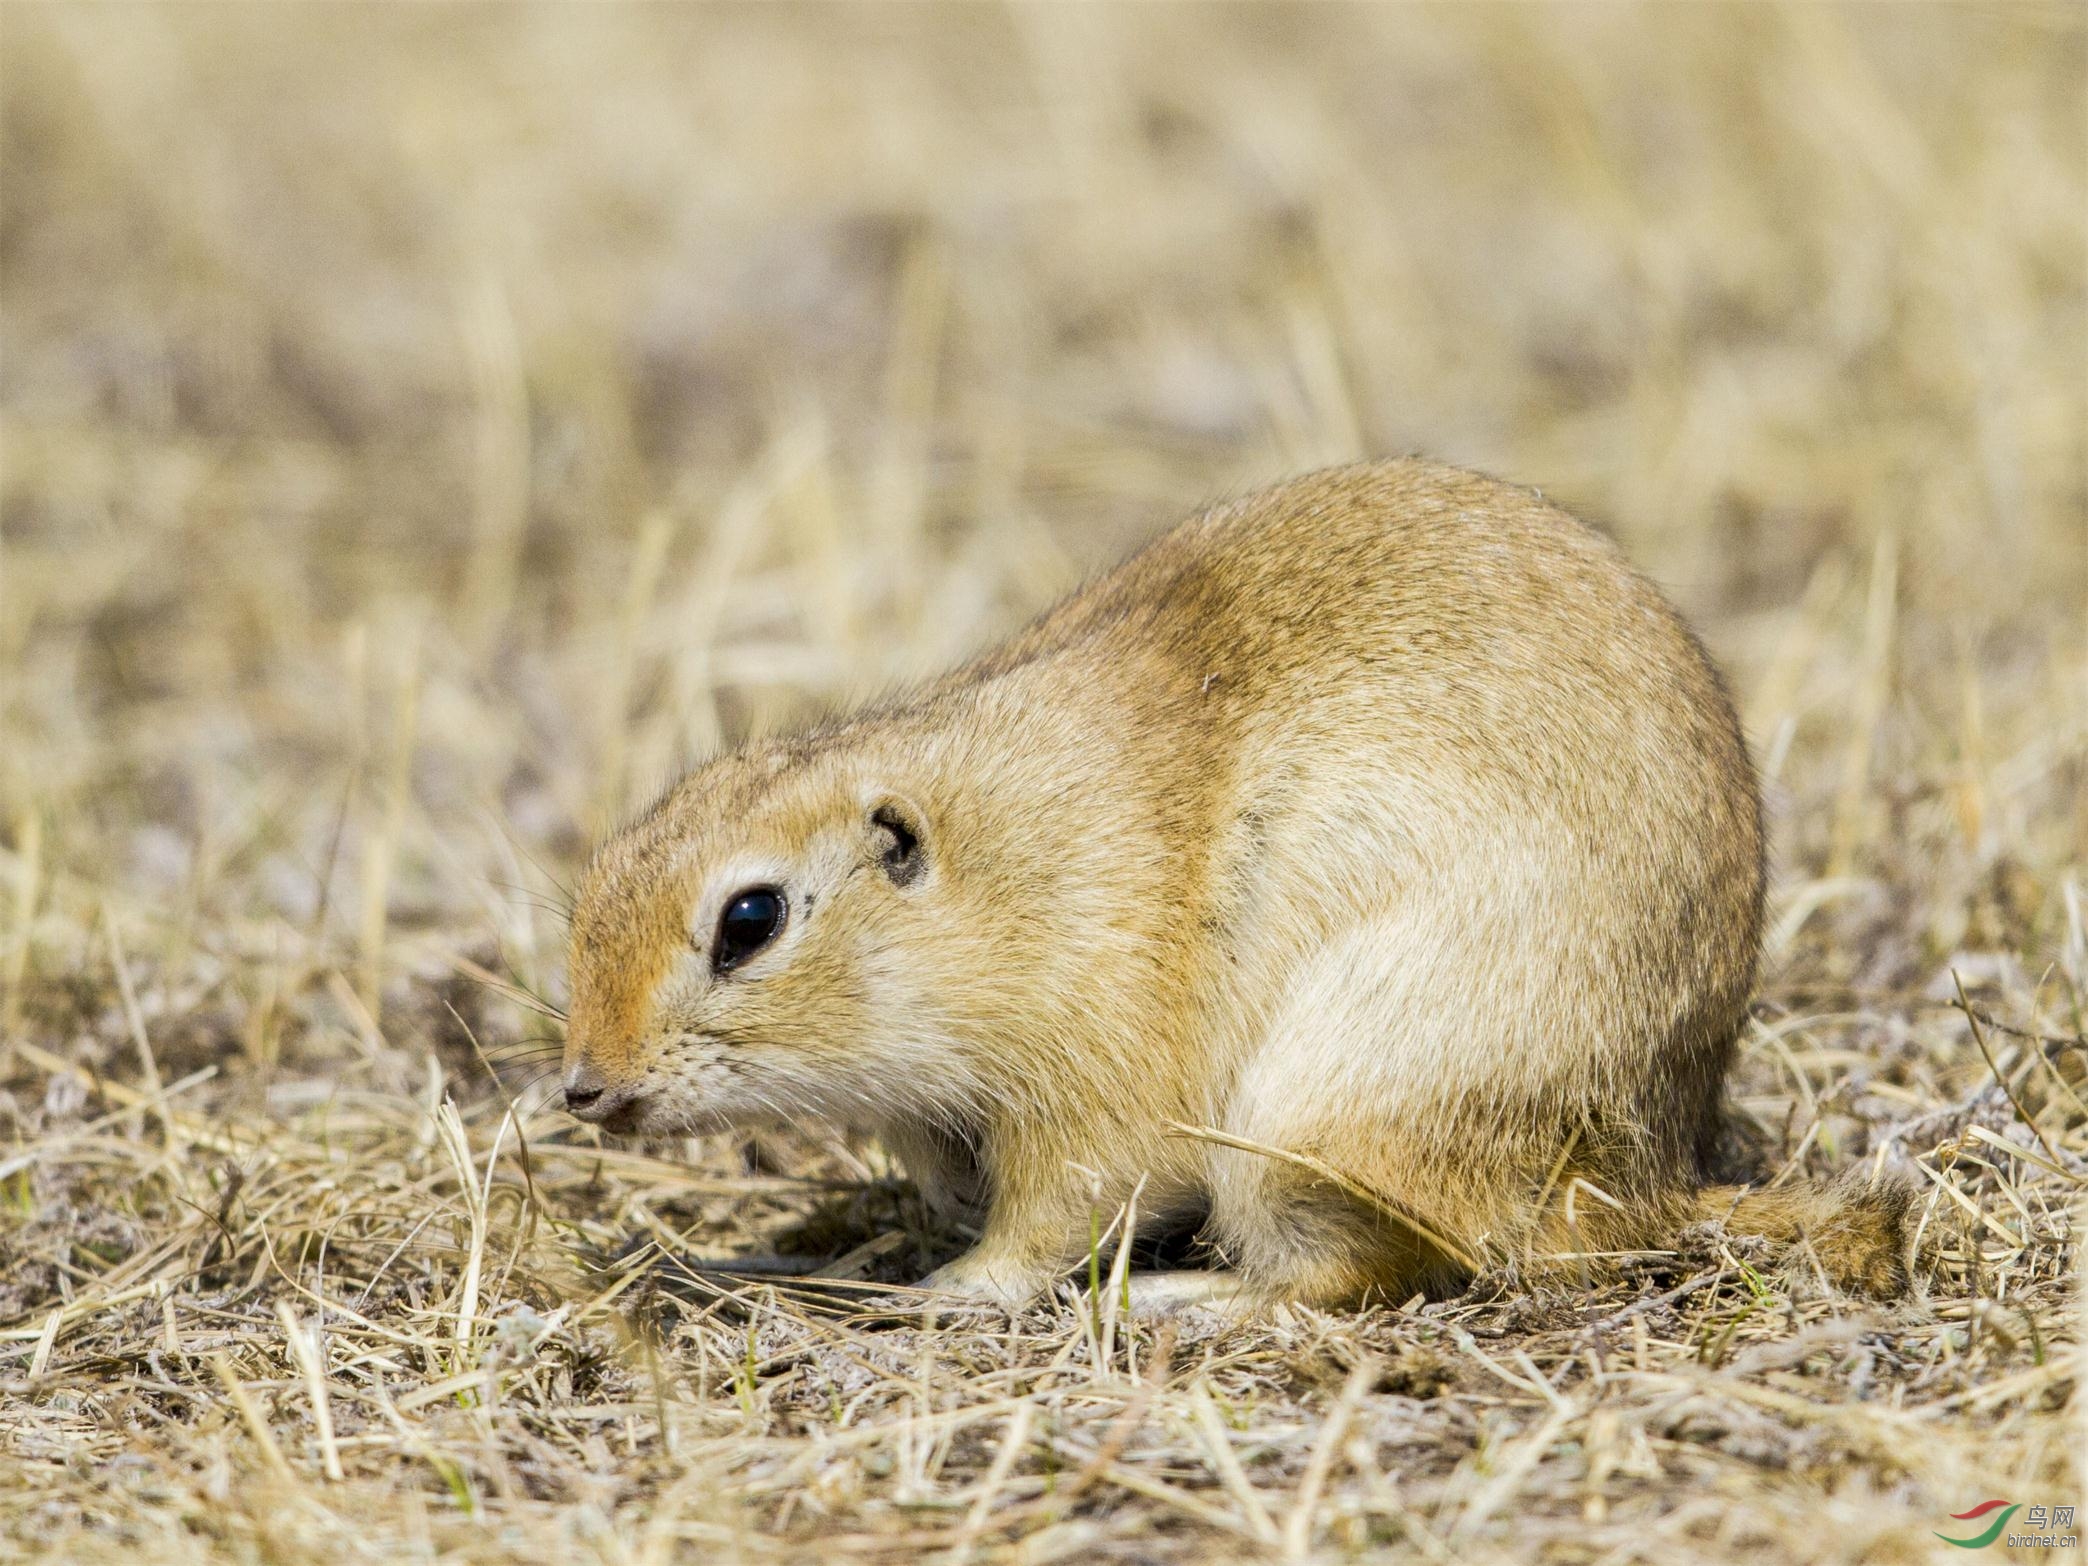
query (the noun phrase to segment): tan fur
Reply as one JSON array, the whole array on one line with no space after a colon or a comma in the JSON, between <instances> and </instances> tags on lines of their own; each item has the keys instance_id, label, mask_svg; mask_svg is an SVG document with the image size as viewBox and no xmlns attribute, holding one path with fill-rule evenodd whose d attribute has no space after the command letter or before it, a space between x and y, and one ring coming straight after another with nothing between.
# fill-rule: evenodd
<instances>
[{"instance_id":1,"label":"tan fur","mask_svg":"<svg viewBox=\"0 0 2088 1566\"><path fill-rule=\"evenodd\" d=\"M1904 1185L1853 1180L1827 1190L1800 1185L1760 1191L1739 1187L1708 1187L1697 1195L1696 1216L1741 1233L1755 1234L1783 1244L1802 1243L1832 1281L1844 1288L1881 1298L1902 1294L1908 1285L1906 1217L1912 1195Z\"/></svg>"},{"instance_id":2,"label":"tan fur","mask_svg":"<svg viewBox=\"0 0 2088 1566\"><path fill-rule=\"evenodd\" d=\"M1321 472L1195 517L976 661L915 693L797 738L759 744L699 769L602 850L585 878L574 918L568 1079L608 1089L590 1112L615 1127L662 1133L806 1114L877 1130L939 1199L984 1202L981 1241L930 1282L1014 1302L1047 1287L1088 1245L1090 1208L1114 1209L1144 1176L1143 1210L1208 1208L1207 1234L1249 1298L1339 1303L1450 1286L1475 1258L1661 1244L1695 1213L1735 1035L1754 979L1764 890L1758 790L1729 701L1702 648L1611 544L1535 495L1473 474L1411 460ZM783 888L791 910L779 939L737 969L714 976L710 948L723 902L756 884ZM918 873L904 885L884 871L881 808L919 829ZM1285 1158L1177 1132L1205 1127ZM1791 1236L1804 1220L1749 1198Z\"/></svg>"}]
</instances>

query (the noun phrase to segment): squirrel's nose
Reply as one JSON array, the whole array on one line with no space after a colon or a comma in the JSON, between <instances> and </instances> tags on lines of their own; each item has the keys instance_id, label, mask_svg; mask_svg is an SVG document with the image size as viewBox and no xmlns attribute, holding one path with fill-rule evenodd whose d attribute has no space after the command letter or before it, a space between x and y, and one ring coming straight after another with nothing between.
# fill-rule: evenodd
<instances>
[{"instance_id":1,"label":"squirrel's nose","mask_svg":"<svg viewBox=\"0 0 2088 1566\"><path fill-rule=\"evenodd\" d=\"M633 1102L640 1094L635 1084L611 1087L604 1073L594 1065L583 1062L576 1064L565 1073L563 1085L566 1109L577 1117L589 1121L601 1121Z\"/></svg>"}]
</instances>

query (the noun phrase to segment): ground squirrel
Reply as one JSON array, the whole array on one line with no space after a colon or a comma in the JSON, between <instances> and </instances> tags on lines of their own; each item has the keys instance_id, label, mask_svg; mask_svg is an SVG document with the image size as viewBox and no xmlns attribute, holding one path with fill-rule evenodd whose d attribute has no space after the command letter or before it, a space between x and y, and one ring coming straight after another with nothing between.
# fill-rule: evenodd
<instances>
[{"instance_id":1,"label":"ground squirrel","mask_svg":"<svg viewBox=\"0 0 2088 1566\"><path fill-rule=\"evenodd\" d=\"M1895 1193L1708 1186L1727 1070L1755 978L1765 885L1759 791L1730 700L1700 644L1611 543L1532 492L1412 459L1323 471L1197 515L969 664L915 691L794 737L757 743L701 767L599 851L574 907L564 1088L571 1112L611 1129L662 1135L803 1115L874 1130L936 1201L974 1205L981 1237L927 1285L1012 1305L1046 1289L1087 1253L1093 1210L1113 1211L1141 1181L1144 1214L1200 1214L1215 1269L1143 1279L1143 1298L1348 1303L1444 1290L1488 1263L1664 1246L1696 1216L1812 1247L1838 1282L1885 1293L1904 1279Z\"/></svg>"}]
</instances>

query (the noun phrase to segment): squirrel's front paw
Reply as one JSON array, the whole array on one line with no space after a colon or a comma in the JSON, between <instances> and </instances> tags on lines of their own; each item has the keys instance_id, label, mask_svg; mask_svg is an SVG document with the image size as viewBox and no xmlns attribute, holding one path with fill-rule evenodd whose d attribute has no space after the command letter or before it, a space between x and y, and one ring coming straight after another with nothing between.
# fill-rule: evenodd
<instances>
[{"instance_id":1,"label":"squirrel's front paw","mask_svg":"<svg viewBox=\"0 0 2088 1566\"><path fill-rule=\"evenodd\" d=\"M1013 1312L1046 1291L1056 1274L1001 1257L987 1257L975 1251L967 1252L929 1274L918 1287L976 1303L997 1305Z\"/></svg>"}]
</instances>

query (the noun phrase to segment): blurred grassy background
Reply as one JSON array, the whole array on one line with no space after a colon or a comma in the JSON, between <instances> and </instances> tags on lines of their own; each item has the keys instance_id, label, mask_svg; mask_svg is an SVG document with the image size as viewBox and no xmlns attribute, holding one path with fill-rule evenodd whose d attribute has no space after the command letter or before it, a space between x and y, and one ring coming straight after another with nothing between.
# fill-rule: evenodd
<instances>
[{"instance_id":1,"label":"blurred grassy background","mask_svg":"<svg viewBox=\"0 0 2088 1566\"><path fill-rule=\"evenodd\" d=\"M782 715L953 658L1148 531L1220 493L1354 454L1424 451L1540 486L1612 526L1733 662L1758 743L1780 750L1778 727L1959 727L1967 678L1991 706L2050 702L2047 661L2079 661L2084 590L2083 33L2071 7L1100 8L250 7L8 7L0 387L6 420L6 813L43 817L49 859L113 894L211 886L229 860L256 865L303 910L351 775L375 803L403 682L421 699L394 895L431 912L456 897L460 815L490 809L560 859L682 758ZM1861 603L1877 571L1891 573L1890 624L1865 664ZM363 813L349 814L337 903L352 908Z\"/></svg>"},{"instance_id":2,"label":"blurred grassy background","mask_svg":"<svg viewBox=\"0 0 2088 1566\"><path fill-rule=\"evenodd\" d=\"M449 1005L498 1047L526 1031L522 1015L453 982L457 954L556 989L560 924L536 904L606 825L693 755L955 659L1199 503L1321 462L1418 450L1536 485L1610 527L1695 619L1732 673L1778 812L1772 1005L1839 997L1839 1033L1751 1051L1742 1090L1828 1169L1857 1128L1953 1097L1982 1070L1962 1030L1909 1021L1953 962L2017 1017L2065 1028L2088 870L2088 36L2079 6L331 6L7 4L0 13L0 1054L14 1145L83 1132L22 1046L105 1071L174 1075L214 1065L216 1101L291 1113L341 1089L418 1093L431 1044L457 1077L474 1069ZM25 1256L99 1202L94 1171L59 1166L13 1220ZM14 1279L6 1319L40 1323L44 1286Z\"/></svg>"}]
</instances>

